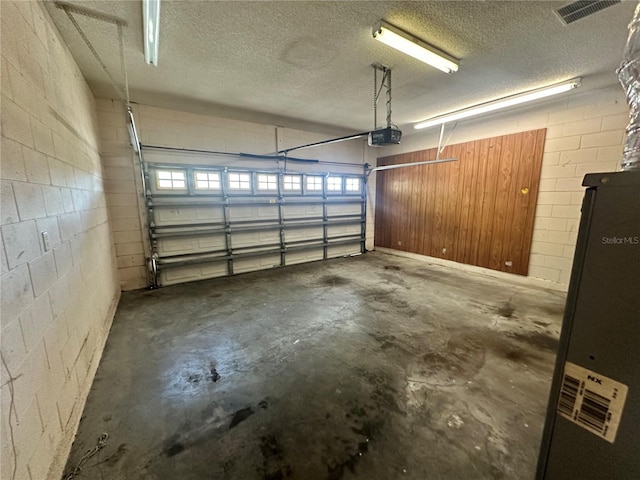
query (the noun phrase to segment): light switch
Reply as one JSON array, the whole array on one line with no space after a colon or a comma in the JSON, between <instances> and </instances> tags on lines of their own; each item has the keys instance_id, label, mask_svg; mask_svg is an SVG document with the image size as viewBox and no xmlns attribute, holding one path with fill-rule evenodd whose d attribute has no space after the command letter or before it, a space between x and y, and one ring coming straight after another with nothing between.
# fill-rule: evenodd
<instances>
[{"instance_id":1,"label":"light switch","mask_svg":"<svg viewBox=\"0 0 640 480\"><path fill-rule=\"evenodd\" d=\"M42 231L41 233L43 241L44 248L45 252L50 250L49 238L48 233L47 231Z\"/></svg>"}]
</instances>

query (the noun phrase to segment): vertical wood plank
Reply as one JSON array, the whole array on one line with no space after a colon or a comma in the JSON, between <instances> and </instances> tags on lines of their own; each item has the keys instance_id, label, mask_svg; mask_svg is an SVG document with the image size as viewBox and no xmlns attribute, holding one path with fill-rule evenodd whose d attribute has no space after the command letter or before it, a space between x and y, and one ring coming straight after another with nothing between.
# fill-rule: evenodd
<instances>
[{"instance_id":1,"label":"vertical wood plank","mask_svg":"<svg viewBox=\"0 0 640 480\"><path fill-rule=\"evenodd\" d=\"M432 214L431 194L433 193L435 184L434 180L433 169L431 165L420 166L420 170L417 174L421 180L420 211L420 217L422 221L419 237L420 237L419 246L416 252L427 255L431 247L431 239L429 233L429 229L431 224ZM436 154L435 149L424 150L423 161L434 160Z\"/></svg>"},{"instance_id":2,"label":"vertical wood plank","mask_svg":"<svg viewBox=\"0 0 640 480\"><path fill-rule=\"evenodd\" d=\"M514 160L507 213L506 224L507 228L504 237L504 243L501 254L502 261L501 270L512 273L516 273L520 274L521 237L524 233L523 224L524 215L527 211L523 208L523 201L527 202L526 194L522 193L522 188L526 187L524 179L526 172L530 171L530 162L531 154L525 150L528 146L529 142L532 137L531 132L527 132L520 136L516 137L516 143L514 153ZM511 261L511 266L506 263Z\"/></svg>"},{"instance_id":3,"label":"vertical wood plank","mask_svg":"<svg viewBox=\"0 0 640 480\"><path fill-rule=\"evenodd\" d=\"M525 234L522 238L521 271L524 276L528 274L529 259L531 247L534 219L540 181L540 175L542 164L543 151L546 135L546 129L536 130L535 138L534 153L531 164L530 185L529 200L527 204L527 209L525 227Z\"/></svg>"},{"instance_id":4,"label":"vertical wood plank","mask_svg":"<svg viewBox=\"0 0 640 480\"><path fill-rule=\"evenodd\" d=\"M420 252L422 247L423 240L422 231L422 226L424 223L424 186L425 174L424 172L425 166L418 166L413 168L412 174L414 179L416 191L415 202L414 206L416 219L415 230L415 247L411 252ZM416 161L420 162L426 160L427 154L427 150L421 150L416 157Z\"/></svg>"},{"instance_id":5,"label":"vertical wood plank","mask_svg":"<svg viewBox=\"0 0 640 480\"><path fill-rule=\"evenodd\" d=\"M443 230L444 220L443 210L446 197L445 190L445 184L447 164L434 164L433 167L435 175L436 183L434 191L433 210L434 217L431 235L431 249L430 256L441 258L442 241L444 234Z\"/></svg>"},{"instance_id":6,"label":"vertical wood plank","mask_svg":"<svg viewBox=\"0 0 640 480\"><path fill-rule=\"evenodd\" d=\"M400 234L399 238L402 243L402 250L409 251L410 237L409 228L410 230L409 220L410 216L409 207L410 191L409 187L411 180L411 175L406 174L409 172L401 172L397 170L401 188L400 192L401 196L401 214L398 220L399 224L398 226ZM411 163L412 154L407 154L401 163Z\"/></svg>"},{"instance_id":7,"label":"vertical wood plank","mask_svg":"<svg viewBox=\"0 0 640 480\"><path fill-rule=\"evenodd\" d=\"M409 177L409 195L407 205L410 215L407 236L408 238L407 251L412 252L416 252L419 238L421 221L418 216L421 191L419 178L416 174L419 167L410 167L411 171ZM409 162L414 163L420 161L421 156L421 152L413 152L410 156Z\"/></svg>"},{"instance_id":8,"label":"vertical wood plank","mask_svg":"<svg viewBox=\"0 0 640 480\"><path fill-rule=\"evenodd\" d=\"M442 255L443 258L452 260L456 254L456 238L458 234L459 226L459 215L458 206L460 202L459 195L461 188L459 184L462 177L460 175L460 162L462 161L464 149L462 143L446 148L440 158L458 158L458 161L447 164L448 176L446 195L446 199L444 207L444 232L443 247L445 251Z\"/></svg>"},{"instance_id":9,"label":"vertical wood plank","mask_svg":"<svg viewBox=\"0 0 640 480\"><path fill-rule=\"evenodd\" d=\"M437 176L436 174L435 165L429 165L425 167L426 183L426 190L423 194L423 200L425 203L425 213L423 217L425 221L422 233L424 245L421 253L425 255L431 255L431 251L433 243L432 237L435 219L435 204L437 184ZM429 159L435 159L435 149L427 151L429 152Z\"/></svg>"},{"instance_id":10,"label":"vertical wood plank","mask_svg":"<svg viewBox=\"0 0 640 480\"><path fill-rule=\"evenodd\" d=\"M522 211L519 207L521 199L525 196L521 192L522 172L529 169L529 164L523 156L523 146L526 142L527 135L525 134L515 137L513 164L509 190L509 203L507 211L506 228L504 238L504 243L501 254L502 261L501 268L504 272L516 273L520 265L514 261L513 257L516 252L516 245L519 245L519 239L514 242L517 237L516 230L514 226L522 215Z\"/></svg>"},{"instance_id":11,"label":"vertical wood plank","mask_svg":"<svg viewBox=\"0 0 640 480\"><path fill-rule=\"evenodd\" d=\"M462 178L461 198L459 216L460 227L457 240L456 252L454 260L461 263L468 263L470 248L470 237L472 221L470 212L472 206L474 167L479 153L477 149L478 141L467 143L464 155L458 160L461 162Z\"/></svg>"},{"instance_id":12,"label":"vertical wood plank","mask_svg":"<svg viewBox=\"0 0 640 480\"><path fill-rule=\"evenodd\" d=\"M509 135L502 138L502 147L499 162L499 166L496 179L496 199L493 211L492 238L490 245L490 250L488 264L488 268L496 270L502 270L504 263L502 259L502 249L505 242L506 220L509 215L508 208L509 208L510 186L512 179L513 161L516 136Z\"/></svg>"},{"instance_id":13,"label":"vertical wood plank","mask_svg":"<svg viewBox=\"0 0 640 480\"><path fill-rule=\"evenodd\" d=\"M474 195L472 203L472 222L470 249L470 255L468 263L474 265L479 265L480 251L480 245L479 241L480 235L483 210L483 202L489 150L489 139L479 140L478 153L478 159L474 174L474 179L473 183L474 189Z\"/></svg>"},{"instance_id":14,"label":"vertical wood plank","mask_svg":"<svg viewBox=\"0 0 640 480\"><path fill-rule=\"evenodd\" d=\"M489 268L490 250L493 232L492 233L493 216L496 199L496 194L499 165L499 161L502 144L502 137L488 139L489 145L488 156L486 162L486 171L485 180L483 185L482 210L478 240L478 266Z\"/></svg>"}]
</instances>

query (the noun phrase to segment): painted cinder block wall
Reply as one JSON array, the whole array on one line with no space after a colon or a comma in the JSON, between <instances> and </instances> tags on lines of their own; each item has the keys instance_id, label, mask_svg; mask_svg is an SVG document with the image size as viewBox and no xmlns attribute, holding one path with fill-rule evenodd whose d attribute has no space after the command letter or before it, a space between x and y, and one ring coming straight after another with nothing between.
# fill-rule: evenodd
<instances>
[{"instance_id":1,"label":"painted cinder block wall","mask_svg":"<svg viewBox=\"0 0 640 480\"><path fill-rule=\"evenodd\" d=\"M115 100L97 99L97 105L102 151L102 161L105 167L105 187L112 223L121 289L128 290L147 287L148 283L145 259L150 254L146 231L146 222L138 159L131 149L123 103ZM288 128L174 110L145 105L133 105L133 110L141 140L144 144L228 152L240 152L254 154L274 154L276 150L314 142L333 137L329 135ZM354 141L297 151L295 156L337 162L344 162L362 165L366 160L366 146L360 139ZM331 166L321 166L319 171L326 171ZM369 237L369 248L373 247L373 237ZM372 219L372 213L368 211L368 217ZM354 168L352 173L362 171Z\"/></svg>"},{"instance_id":2,"label":"painted cinder block wall","mask_svg":"<svg viewBox=\"0 0 640 480\"><path fill-rule=\"evenodd\" d=\"M460 122L449 138L450 126L445 130L444 139L449 137L448 145L541 128L547 129L529 268L529 277L533 280L542 280L538 284L565 291L568 285L577 236L581 204L585 189L581 185L584 174L594 172L609 172L618 171L625 139L625 128L629 120L628 109L621 86L612 86L608 88L582 92L577 90L560 99L545 102L510 112L484 116ZM426 132L406 135L399 146L386 147L377 152L377 157L432 148L438 145L439 127L433 127ZM444 261L451 266L461 268L459 264Z\"/></svg>"},{"instance_id":3,"label":"painted cinder block wall","mask_svg":"<svg viewBox=\"0 0 640 480\"><path fill-rule=\"evenodd\" d=\"M140 171L137 165L137 158L130 145L130 139L127 127L124 104L118 100L97 99L96 103L101 147L101 156L105 178L104 184L114 243L120 289L124 291L148 287L146 262L145 247L140 214L143 203L142 190L139 180Z\"/></svg>"},{"instance_id":4,"label":"painted cinder block wall","mask_svg":"<svg viewBox=\"0 0 640 480\"><path fill-rule=\"evenodd\" d=\"M60 478L103 347L119 297L117 276L103 185L94 97L42 3L22 1L13 2L1 1L2 122L1 157L1 301L0 314L1 388L1 423L0 478L5 479L36 480ZM43 243L41 231L48 231L49 249Z\"/></svg>"}]
</instances>

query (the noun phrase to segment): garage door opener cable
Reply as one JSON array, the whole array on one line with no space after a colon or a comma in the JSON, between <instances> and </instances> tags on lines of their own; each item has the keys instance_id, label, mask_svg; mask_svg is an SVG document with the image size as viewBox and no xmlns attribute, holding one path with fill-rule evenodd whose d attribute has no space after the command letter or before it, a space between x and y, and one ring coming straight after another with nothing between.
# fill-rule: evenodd
<instances>
[{"instance_id":1,"label":"garage door opener cable","mask_svg":"<svg viewBox=\"0 0 640 480\"><path fill-rule=\"evenodd\" d=\"M56 6L64 11L91 52L100 66L107 76L111 84L125 104L128 109L130 107L128 79L124 54L124 50L123 27L127 27L127 22L121 18L65 2L55 2ZM124 78L124 88L119 86L85 33L82 29L73 15L72 12L98 20L113 24L117 26L121 67Z\"/></svg>"}]
</instances>

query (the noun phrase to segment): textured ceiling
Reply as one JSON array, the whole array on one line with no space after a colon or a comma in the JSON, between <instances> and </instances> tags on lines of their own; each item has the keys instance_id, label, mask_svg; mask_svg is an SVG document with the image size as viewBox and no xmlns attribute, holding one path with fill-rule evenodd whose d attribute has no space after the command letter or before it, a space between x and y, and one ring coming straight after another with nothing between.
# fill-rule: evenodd
<instances>
[{"instance_id":1,"label":"textured ceiling","mask_svg":"<svg viewBox=\"0 0 640 480\"><path fill-rule=\"evenodd\" d=\"M125 31L125 53L132 101L160 106L297 127L314 127L323 131L366 130L373 128L373 62L392 66L393 122L403 127L425 118L510 94L579 76L583 77L582 90L613 84L626 40L627 30L636 2L626 1L565 27L552 10L568 3L551 1L432 1L410 2L369 1L257 1L162 1L161 12L159 68L144 64L142 37L141 1L82 1L82 6L121 17L129 23ZM382 18L461 59L460 71L447 75L375 41L371 34L372 26ZM116 92L63 11L48 3L52 16L96 96L115 98ZM122 81L116 27L91 18L75 16L117 80Z\"/></svg>"}]
</instances>

